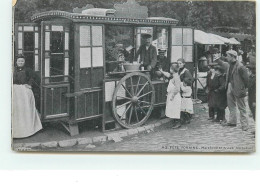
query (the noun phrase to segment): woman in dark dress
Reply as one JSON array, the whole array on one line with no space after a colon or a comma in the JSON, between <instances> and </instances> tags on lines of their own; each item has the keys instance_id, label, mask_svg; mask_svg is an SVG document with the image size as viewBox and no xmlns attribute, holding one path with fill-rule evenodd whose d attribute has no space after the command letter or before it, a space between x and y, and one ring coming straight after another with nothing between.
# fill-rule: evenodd
<instances>
[{"instance_id":1,"label":"woman in dark dress","mask_svg":"<svg viewBox=\"0 0 260 185\"><path fill-rule=\"evenodd\" d=\"M31 87L33 80L33 71L30 69L25 67L25 60L23 55L19 55L17 58L16 65L14 69L13 78L13 99L12 132L13 138L22 138L30 136L42 129L42 125L37 111L35 107L35 101L33 93Z\"/></svg>"}]
</instances>

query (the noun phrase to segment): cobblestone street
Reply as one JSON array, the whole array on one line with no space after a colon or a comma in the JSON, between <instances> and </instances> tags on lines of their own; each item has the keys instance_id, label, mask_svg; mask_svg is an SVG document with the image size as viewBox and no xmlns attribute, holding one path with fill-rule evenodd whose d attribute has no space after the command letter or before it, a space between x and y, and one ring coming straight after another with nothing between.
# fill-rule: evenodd
<instances>
[{"instance_id":1,"label":"cobblestone street","mask_svg":"<svg viewBox=\"0 0 260 185\"><path fill-rule=\"evenodd\" d=\"M158 130L148 134L144 134L125 139L120 142L103 144L104 145L90 147L88 146L80 145L70 149L72 150L83 151L108 151L115 152L113 151L132 152L250 152L255 151L255 135L251 133L255 128L254 123L252 117L249 117L249 131L242 131L240 123L237 127L225 127L217 123L212 122L207 120L207 110L202 107L200 114L199 116L195 116L190 124L184 125L178 129L172 129L170 124L165 124Z\"/></svg>"}]
</instances>

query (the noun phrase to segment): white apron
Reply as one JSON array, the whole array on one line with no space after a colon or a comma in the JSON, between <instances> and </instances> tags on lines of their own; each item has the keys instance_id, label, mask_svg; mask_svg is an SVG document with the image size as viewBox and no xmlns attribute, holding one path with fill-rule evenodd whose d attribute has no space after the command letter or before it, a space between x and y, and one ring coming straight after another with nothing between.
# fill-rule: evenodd
<instances>
[{"instance_id":1,"label":"white apron","mask_svg":"<svg viewBox=\"0 0 260 185\"><path fill-rule=\"evenodd\" d=\"M182 98L181 103L181 111L186 112L190 114L194 114L193 107L193 103L191 98Z\"/></svg>"},{"instance_id":2,"label":"white apron","mask_svg":"<svg viewBox=\"0 0 260 185\"><path fill-rule=\"evenodd\" d=\"M13 87L13 104L12 125L12 134L13 138L22 138L30 136L42 129L42 125L37 111L35 107L35 101L33 93L31 89L25 87L25 85L20 85L14 84Z\"/></svg>"},{"instance_id":3,"label":"white apron","mask_svg":"<svg viewBox=\"0 0 260 185\"><path fill-rule=\"evenodd\" d=\"M173 79L171 79L167 88L167 95L166 108L165 113L167 117L176 119L180 119L181 103L181 98L180 93L177 93L174 97L172 101L170 100L172 96L174 93L175 85L173 83Z\"/></svg>"}]
</instances>

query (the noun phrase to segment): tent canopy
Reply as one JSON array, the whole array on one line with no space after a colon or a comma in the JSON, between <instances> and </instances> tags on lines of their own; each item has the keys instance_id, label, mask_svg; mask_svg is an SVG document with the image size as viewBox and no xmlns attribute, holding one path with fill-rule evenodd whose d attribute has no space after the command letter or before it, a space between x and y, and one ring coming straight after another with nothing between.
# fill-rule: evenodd
<instances>
[{"instance_id":1,"label":"tent canopy","mask_svg":"<svg viewBox=\"0 0 260 185\"><path fill-rule=\"evenodd\" d=\"M210 45L214 44L219 45L225 44L225 42L217 37L216 37L213 35L207 33L200 30L194 30L194 41L197 43L206 45Z\"/></svg>"},{"instance_id":2,"label":"tent canopy","mask_svg":"<svg viewBox=\"0 0 260 185\"><path fill-rule=\"evenodd\" d=\"M197 43L207 45L217 45L230 44L237 45L242 44L239 42L234 38L229 39L212 33L207 33L200 30L195 30L194 33L194 41Z\"/></svg>"},{"instance_id":3,"label":"tent canopy","mask_svg":"<svg viewBox=\"0 0 260 185\"><path fill-rule=\"evenodd\" d=\"M231 41L231 44L238 45L242 44L234 38L230 38L229 40Z\"/></svg>"}]
</instances>

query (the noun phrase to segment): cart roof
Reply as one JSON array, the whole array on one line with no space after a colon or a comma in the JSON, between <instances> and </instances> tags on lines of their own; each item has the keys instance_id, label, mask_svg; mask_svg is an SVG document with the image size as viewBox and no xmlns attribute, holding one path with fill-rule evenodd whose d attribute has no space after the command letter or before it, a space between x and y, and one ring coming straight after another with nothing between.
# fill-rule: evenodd
<instances>
[{"instance_id":1,"label":"cart roof","mask_svg":"<svg viewBox=\"0 0 260 185\"><path fill-rule=\"evenodd\" d=\"M58 19L56 18L66 19L70 20L74 22L85 22L98 23L102 23L107 24L105 23L114 24L127 24L148 25L163 25L176 26L178 22L178 20L170 18L158 17L150 17L141 19L137 18L123 18L111 16L93 15L84 14L80 13L72 13L63 11L53 10L55 11L50 11L34 14L31 18L31 20L35 22L39 22L45 20Z\"/></svg>"}]
</instances>

